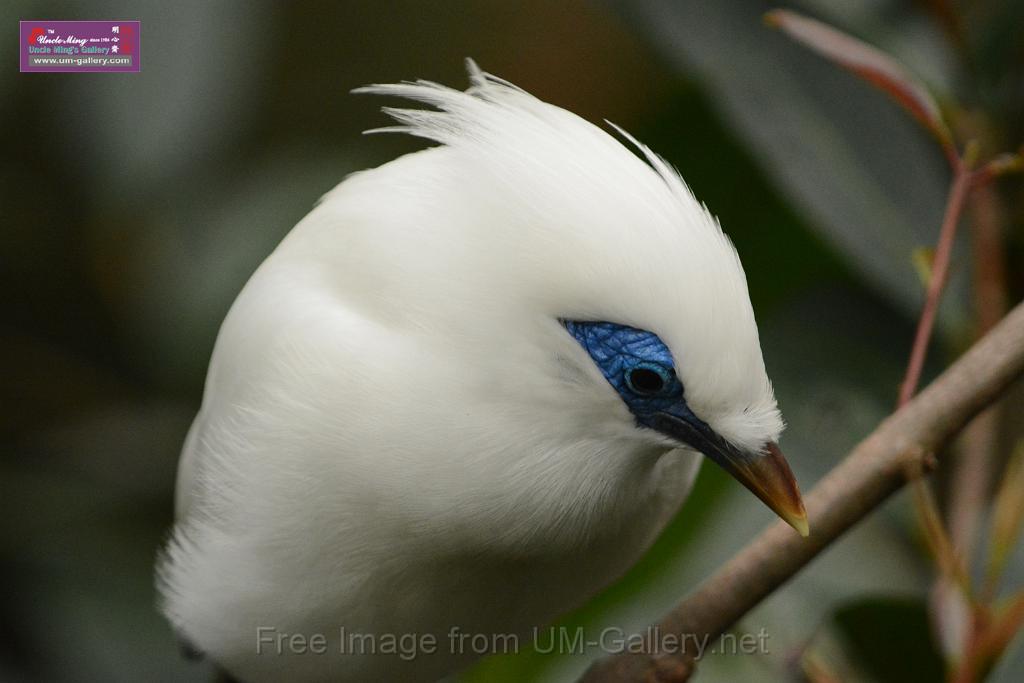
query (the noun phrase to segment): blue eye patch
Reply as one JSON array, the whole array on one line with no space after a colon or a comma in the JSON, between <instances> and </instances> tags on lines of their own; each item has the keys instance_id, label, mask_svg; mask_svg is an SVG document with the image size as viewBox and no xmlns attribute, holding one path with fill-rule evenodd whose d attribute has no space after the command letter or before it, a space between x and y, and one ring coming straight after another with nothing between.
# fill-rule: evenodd
<instances>
[{"instance_id":1,"label":"blue eye patch","mask_svg":"<svg viewBox=\"0 0 1024 683\"><path fill-rule=\"evenodd\" d=\"M562 320L566 329L588 353L612 387L617 391L630 409L641 421L652 413L682 401L684 388L675 371L675 362L669 349L657 335L651 332L615 323L600 321L580 321Z\"/></svg>"}]
</instances>

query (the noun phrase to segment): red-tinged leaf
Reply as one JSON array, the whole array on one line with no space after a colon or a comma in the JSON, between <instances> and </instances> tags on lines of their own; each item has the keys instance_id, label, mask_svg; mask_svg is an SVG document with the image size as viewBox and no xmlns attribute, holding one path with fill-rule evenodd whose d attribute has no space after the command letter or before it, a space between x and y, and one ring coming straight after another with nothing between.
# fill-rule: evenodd
<instances>
[{"instance_id":1,"label":"red-tinged leaf","mask_svg":"<svg viewBox=\"0 0 1024 683\"><path fill-rule=\"evenodd\" d=\"M1001 577L1009 556L1016 544L1024 524L1024 443L1019 443L1006 467L998 490L994 499L991 523L988 564L986 568L986 585L989 592L994 593Z\"/></svg>"},{"instance_id":2,"label":"red-tinged leaf","mask_svg":"<svg viewBox=\"0 0 1024 683\"><path fill-rule=\"evenodd\" d=\"M993 658L1001 654L1024 625L1024 591L1019 591L1008 599L1005 603L1001 605L989 630L989 635L986 639L990 648L990 654Z\"/></svg>"},{"instance_id":3,"label":"red-tinged leaf","mask_svg":"<svg viewBox=\"0 0 1024 683\"><path fill-rule=\"evenodd\" d=\"M984 679L1024 625L1024 590L1013 595L993 613L987 614L985 619L979 619L977 623L978 629L968 652L949 679L956 681L979 681Z\"/></svg>"},{"instance_id":4,"label":"red-tinged leaf","mask_svg":"<svg viewBox=\"0 0 1024 683\"><path fill-rule=\"evenodd\" d=\"M929 597L929 614L938 644L947 660L954 661L959 660L964 656L971 633L973 616L971 603L960 584L944 576L939 576L933 585Z\"/></svg>"},{"instance_id":5,"label":"red-tinged leaf","mask_svg":"<svg viewBox=\"0 0 1024 683\"><path fill-rule=\"evenodd\" d=\"M923 477L915 477L910 484L915 509L930 553L935 561L941 575L959 586L965 595L970 599L970 581L962 559L956 551L944 526L937 502Z\"/></svg>"},{"instance_id":6,"label":"red-tinged leaf","mask_svg":"<svg viewBox=\"0 0 1024 683\"><path fill-rule=\"evenodd\" d=\"M802 671L809 683L842 683L842 677L836 672L835 668L823 655L812 652L806 652L800 661Z\"/></svg>"},{"instance_id":7,"label":"red-tinged leaf","mask_svg":"<svg viewBox=\"0 0 1024 683\"><path fill-rule=\"evenodd\" d=\"M821 22L788 10L777 9L766 13L765 20L768 25L783 31L792 38L859 76L872 85L886 93L909 112L938 139L951 163L956 163L957 153L949 130L934 99L927 90L890 56L874 47Z\"/></svg>"},{"instance_id":8,"label":"red-tinged leaf","mask_svg":"<svg viewBox=\"0 0 1024 683\"><path fill-rule=\"evenodd\" d=\"M990 160L975 172L974 183L983 184L995 178L1006 174L1018 172L1024 172L1024 151L1021 152L1001 154Z\"/></svg>"}]
</instances>

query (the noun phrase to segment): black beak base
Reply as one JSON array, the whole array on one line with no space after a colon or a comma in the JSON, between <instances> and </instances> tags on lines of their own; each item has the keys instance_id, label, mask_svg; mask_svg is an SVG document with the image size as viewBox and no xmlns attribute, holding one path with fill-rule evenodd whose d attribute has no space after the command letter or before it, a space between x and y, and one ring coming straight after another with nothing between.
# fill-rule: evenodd
<instances>
[{"instance_id":1,"label":"black beak base","mask_svg":"<svg viewBox=\"0 0 1024 683\"><path fill-rule=\"evenodd\" d=\"M802 535L806 537L809 533L807 517L796 480L782 453L774 442L766 444L759 452L749 452L737 449L688 410L680 415L662 411L653 414L648 422L650 427L699 451L724 469L753 493L778 515Z\"/></svg>"}]
</instances>

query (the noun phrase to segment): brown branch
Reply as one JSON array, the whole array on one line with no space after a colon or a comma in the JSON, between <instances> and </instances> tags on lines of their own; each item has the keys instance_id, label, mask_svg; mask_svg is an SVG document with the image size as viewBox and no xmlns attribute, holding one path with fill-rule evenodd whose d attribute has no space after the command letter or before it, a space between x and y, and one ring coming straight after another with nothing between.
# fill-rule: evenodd
<instances>
[{"instance_id":1,"label":"brown branch","mask_svg":"<svg viewBox=\"0 0 1024 683\"><path fill-rule=\"evenodd\" d=\"M914 474L928 468L930 457L1024 372L1024 305L1020 305L919 395L885 420L812 490L805 500L813 533L803 540L781 521L767 529L649 631L671 637L673 642L694 642L689 638L716 637L812 560L815 556L878 506ZM646 642L644 652L626 652L597 661L582 677L586 683L630 681L663 682L686 681L694 667L693 653L660 646L658 642Z\"/></svg>"},{"instance_id":2,"label":"brown branch","mask_svg":"<svg viewBox=\"0 0 1024 683\"><path fill-rule=\"evenodd\" d=\"M956 162L954 178L950 188L934 259L925 302L918 324L905 376L900 388L897 406L905 405L914 394L919 384L942 294L949 276L949 268L954 241L966 198L972 183L972 175L968 167L959 158Z\"/></svg>"},{"instance_id":3,"label":"brown branch","mask_svg":"<svg viewBox=\"0 0 1024 683\"><path fill-rule=\"evenodd\" d=\"M960 440L959 452L954 454L949 513L950 532L959 554L964 557L972 557L979 523L986 505L995 465L1001 416L999 406L995 405L982 413L965 429ZM972 274L973 308L979 337L994 327L1006 312L1008 303L1008 277L1006 272L1002 230L1005 220L1005 212L996 188L990 183L975 187L969 201L973 267Z\"/></svg>"}]
</instances>

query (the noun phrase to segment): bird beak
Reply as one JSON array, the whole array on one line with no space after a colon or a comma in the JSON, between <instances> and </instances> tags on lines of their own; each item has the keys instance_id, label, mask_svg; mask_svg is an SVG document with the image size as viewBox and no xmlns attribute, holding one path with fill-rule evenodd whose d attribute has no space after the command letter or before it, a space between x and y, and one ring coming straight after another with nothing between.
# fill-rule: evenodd
<instances>
[{"instance_id":1,"label":"bird beak","mask_svg":"<svg viewBox=\"0 0 1024 683\"><path fill-rule=\"evenodd\" d=\"M808 520L796 480L788 464L775 442L768 443L759 452L749 452L738 449L724 439L686 408L679 415L674 412L658 412L652 417L651 426L658 431L684 443L699 451L724 469L753 493L780 517L805 538L809 535Z\"/></svg>"}]
</instances>

